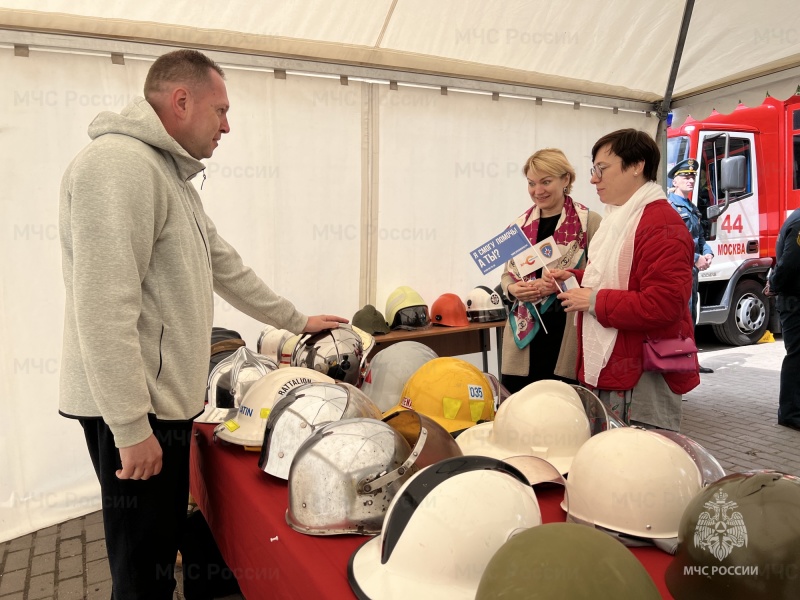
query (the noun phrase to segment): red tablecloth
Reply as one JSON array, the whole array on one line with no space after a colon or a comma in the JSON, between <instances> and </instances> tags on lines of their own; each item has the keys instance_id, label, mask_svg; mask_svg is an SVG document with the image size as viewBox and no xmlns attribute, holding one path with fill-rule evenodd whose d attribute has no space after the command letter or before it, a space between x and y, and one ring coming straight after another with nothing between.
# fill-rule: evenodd
<instances>
[{"instance_id":1,"label":"red tablecloth","mask_svg":"<svg viewBox=\"0 0 800 600\"><path fill-rule=\"evenodd\" d=\"M354 598L347 579L347 565L351 554L369 538L355 535L322 537L305 535L294 531L286 524L285 513L288 503L287 483L262 472L257 465L258 453L245 451L242 447L212 441L213 425L195 423L191 455L191 492L207 520L222 554L230 568L234 571L243 594L247 600L271 599L325 598L334 599ZM672 599L664 584L664 573L672 557L655 548L634 548L633 552L646 568L665 598ZM558 505L558 494L537 491L544 522L564 521L565 515Z\"/></svg>"}]
</instances>

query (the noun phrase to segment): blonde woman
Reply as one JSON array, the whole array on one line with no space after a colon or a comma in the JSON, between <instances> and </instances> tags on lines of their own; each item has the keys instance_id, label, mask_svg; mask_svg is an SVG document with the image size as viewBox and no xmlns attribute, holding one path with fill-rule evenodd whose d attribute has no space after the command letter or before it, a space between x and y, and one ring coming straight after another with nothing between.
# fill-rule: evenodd
<instances>
[{"instance_id":1,"label":"blonde woman","mask_svg":"<svg viewBox=\"0 0 800 600\"><path fill-rule=\"evenodd\" d=\"M502 290L513 303L503 341L502 383L512 394L535 381L543 379L560 379L571 382L576 382L576 333L573 319L569 319L551 289L541 280L541 269L523 277L512 260L507 265L501 279ZM572 199L570 193L576 177L574 169L560 149L541 149L527 159L523 168L529 194L533 205L515 221L533 245L552 235L562 258L551 268L568 269L581 269L585 266L587 247L601 220L600 215Z\"/></svg>"}]
</instances>

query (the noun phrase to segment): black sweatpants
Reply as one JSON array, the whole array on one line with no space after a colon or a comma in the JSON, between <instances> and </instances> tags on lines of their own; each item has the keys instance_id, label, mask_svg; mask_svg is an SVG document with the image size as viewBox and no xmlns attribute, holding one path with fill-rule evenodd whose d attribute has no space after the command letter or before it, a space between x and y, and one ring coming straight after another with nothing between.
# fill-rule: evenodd
<instances>
[{"instance_id":1,"label":"black sweatpants","mask_svg":"<svg viewBox=\"0 0 800 600\"><path fill-rule=\"evenodd\" d=\"M778 295L776 305L780 320L783 340L786 352L782 365L780 380L778 423L800 429L800 296L784 295Z\"/></svg>"},{"instance_id":2,"label":"black sweatpants","mask_svg":"<svg viewBox=\"0 0 800 600\"><path fill-rule=\"evenodd\" d=\"M175 587L174 566L182 530L186 519L189 484L189 457L192 421L158 421L151 415L150 424L163 452L161 473L146 480L121 480L116 477L116 471L121 468L120 456L110 429L102 419L79 419L84 431L90 455L101 486L103 518L107 551L113 586L112 600L172 600Z\"/></svg>"}]
</instances>

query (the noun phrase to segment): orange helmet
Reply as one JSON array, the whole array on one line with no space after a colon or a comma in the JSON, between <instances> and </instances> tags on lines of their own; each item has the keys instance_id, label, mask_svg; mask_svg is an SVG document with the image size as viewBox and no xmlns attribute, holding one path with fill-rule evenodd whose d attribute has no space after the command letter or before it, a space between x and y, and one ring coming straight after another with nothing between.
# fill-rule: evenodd
<instances>
[{"instance_id":1,"label":"orange helmet","mask_svg":"<svg viewBox=\"0 0 800 600\"><path fill-rule=\"evenodd\" d=\"M431 308L431 322L438 325L450 326L454 327L465 326L469 324L466 307L458 295L450 293L444 293L433 304Z\"/></svg>"}]
</instances>

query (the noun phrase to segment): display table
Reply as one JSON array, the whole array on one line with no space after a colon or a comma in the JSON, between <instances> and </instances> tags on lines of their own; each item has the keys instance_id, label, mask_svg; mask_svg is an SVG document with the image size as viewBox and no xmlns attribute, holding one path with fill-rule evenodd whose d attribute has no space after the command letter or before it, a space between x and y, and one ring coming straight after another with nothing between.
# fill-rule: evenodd
<instances>
[{"instance_id":1,"label":"display table","mask_svg":"<svg viewBox=\"0 0 800 600\"><path fill-rule=\"evenodd\" d=\"M351 535L322 537L308 536L294 531L286 524L285 513L288 503L288 483L265 474L257 466L258 454L221 441L213 442L213 424L194 424L191 454L191 492L207 520L222 554L237 579L246 600L275 599L341 599L354 598L347 579L347 565L352 553L369 538L363 536ZM665 598L671 598L664 583L664 573L672 557L654 548L634 548L633 552L646 568ZM564 521L565 515L558 505L562 493L557 489L537 492L544 522Z\"/></svg>"},{"instance_id":2,"label":"display table","mask_svg":"<svg viewBox=\"0 0 800 600\"><path fill-rule=\"evenodd\" d=\"M372 355L384 348L401 341L417 341L430 347L441 357L455 356L481 352L483 359L483 371L488 373L488 352L491 348L489 333L491 329L495 329L496 333L498 360L498 374L501 364L502 334L506 321L474 323L461 327L451 327L432 325L426 329L412 330L394 330L388 333L374 336L376 344L371 353Z\"/></svg>"}]
</instances>

